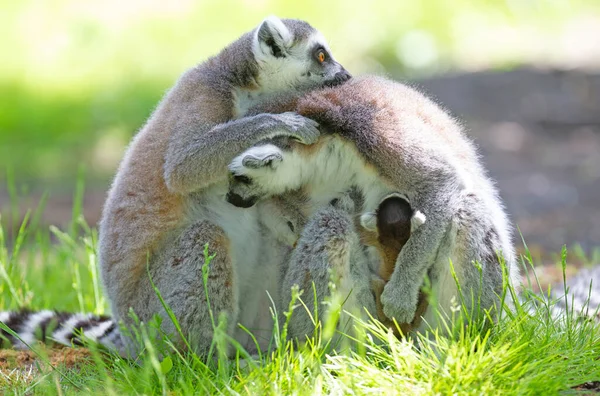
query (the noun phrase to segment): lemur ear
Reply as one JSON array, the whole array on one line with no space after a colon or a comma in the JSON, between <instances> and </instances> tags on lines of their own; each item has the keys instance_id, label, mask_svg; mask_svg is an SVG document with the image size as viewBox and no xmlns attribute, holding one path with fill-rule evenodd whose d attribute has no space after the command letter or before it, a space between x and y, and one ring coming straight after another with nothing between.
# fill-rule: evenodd
<instances>
[{"instance_id":1,"label":"lemur ear","mask_svg":"<svg viewBox=\"0 0 600 396\"><path fill-rule=\"evenodd\" d=\"M278 58L286 57L288 49L293 40L292 34L282 21L278 18L274 16L268 16L261 24L256 31L254 39L254 51L256 56L259 57L270 56Z\"/></svg>"},{"instance_id":2,"label":"lemur ear","mask_svg":"<svg viewBox=\"0 0 600 396\"><path fill-rule=\"evenodd\" d=\"M363 213L360 217L360 222L361 226L367 230L373 232L377 232L377 214L374 212L365 212L367 213Z\"/></svg>"}]
</instances>

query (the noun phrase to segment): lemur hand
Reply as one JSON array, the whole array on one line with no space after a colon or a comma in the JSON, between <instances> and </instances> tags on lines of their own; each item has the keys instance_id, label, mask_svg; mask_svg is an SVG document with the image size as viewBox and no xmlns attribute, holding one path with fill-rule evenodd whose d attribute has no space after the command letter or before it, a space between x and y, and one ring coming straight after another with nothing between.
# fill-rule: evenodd
<instances>
[{"instance_id":1,"label":"lemur hand","mask_svg":"<svg viewBox=\"0 0 600 396\"><path fill-rule=\"evenodd\" d=\"M385 286L380 298L380 301L383 307L383 313L388 318L395 318L398 323L411 323L414 319L417 307L418 293L414 296L409 287L401 288L394 282L389 281Z\"/></svg>"},{"instance_id":2,"label":"lemur hand","mask_svg":"<svg viewBox=\"0 0 600 396\"><path fill-rule=\"evenodd\" d=\"M294 112L287 112L285 113L273 115L278 121L282 123L288 135L306 145L314 144L320 136L320 132L318 128L319 124L315 121Z\"/></svg>"}]
</instances>

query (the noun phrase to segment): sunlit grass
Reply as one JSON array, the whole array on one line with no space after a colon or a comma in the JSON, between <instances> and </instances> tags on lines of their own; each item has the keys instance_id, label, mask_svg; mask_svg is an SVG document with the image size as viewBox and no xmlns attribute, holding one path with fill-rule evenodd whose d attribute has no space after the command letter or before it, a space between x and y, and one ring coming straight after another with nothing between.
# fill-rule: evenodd
<instances>
[{"instance_id":1,"label":"sunlit grass","mask_svg":"<svg viewBox=\"0 0 600 396\"><path fill-rule=\"evenodd\" d=\"M452 336L446 337L436 334L400 342L378 324L358 322L359 333L371 334L349 343L352 348L334 352L325 329L318 327L313 337L300 346L287 340L285 322L274 336L275 342L255 360L239 348L236 360L227 360L222 353L227 340L220 318L213 317L216 337L209 359L176 350L169 341L151 342L158 322L143 324L136 336L145 351L136 359L130 360L95 350L77 366L51 365L48 350L36 346L37 365L0 369L0 393L81 394L299 394L507 394L524 395L555 394L588 381L600 380L600 326L596 323L579 319L572 313L553 317L553 300L525 292L513 313L505 315L498 324L487 328L478 321L467 321L468 326L458 326L458 321L446 320L446 330ZM0 311L25 306L33 309L50 308L72 311L104 313L108 308L102 292L98 287L95 260L96 231L88 227L80 215L78 205L74 205L73 221L67 229L42 230L31 227L33 215L28 215L10 242L4 233L0 234ZM289 314L302 307L296 298L288 308ZM469 318L469 314L457 307L453 315ZM531 256L526 252L523 258L523 265L532 266ZM83 189L80 185L75 202L82 200ZM567 256L563 253L560 264L565 269ZM206 280L211 267L208 263L203 272ZM529 280L530 285L537 282L534 274ZM512 293L509 288L505 293L510 301ZM2 218L3 230L8 221Z\"/></svg>"}]
</instances>

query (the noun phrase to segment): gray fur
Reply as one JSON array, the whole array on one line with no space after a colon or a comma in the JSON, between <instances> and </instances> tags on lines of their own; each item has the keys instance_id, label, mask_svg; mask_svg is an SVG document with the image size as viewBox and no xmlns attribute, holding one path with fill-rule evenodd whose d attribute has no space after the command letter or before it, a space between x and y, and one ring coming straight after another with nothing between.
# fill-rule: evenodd
<instances>
[{"instance_id":1,"label":"gray fur","mask_svg":"<svg viewBox=\"0 0 600 396\"><path fill-rule=\"evenodd\" d=\"M167 185L171 190L183 193L195 191L209 186L206 184L211 178L205 175L226 175L227 166L235 156L245 149L263 139L280 134L288 134L304 144L310 144L315 142L320 134L316 122L293 113L261 114L230 121L216 126L204 134L196 129L182 130L177 139L172 139L165 160L165 178Z\"/></svg>"}]
</instances>

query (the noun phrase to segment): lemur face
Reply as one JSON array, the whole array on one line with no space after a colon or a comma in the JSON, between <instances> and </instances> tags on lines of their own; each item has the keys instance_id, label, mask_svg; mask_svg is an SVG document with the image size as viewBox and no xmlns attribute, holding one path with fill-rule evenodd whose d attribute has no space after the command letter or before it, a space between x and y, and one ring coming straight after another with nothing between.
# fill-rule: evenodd
<instances>
[{"instance_id":1,"label":"lemur face","mask_svg":"<svg viewBox=\"0 0 600 396\"><path fill-rule=\"evenodd\" d=\"M343 66L334 59L322 34L303 21L293 20L281 20L275 17L269 17L256 29L253 45L253 52L259 67L258 82L264 91L277 92L293 89L301 90L340 84L351 78L350 73L345 70Z\"/></svg>"}]
</instances>

